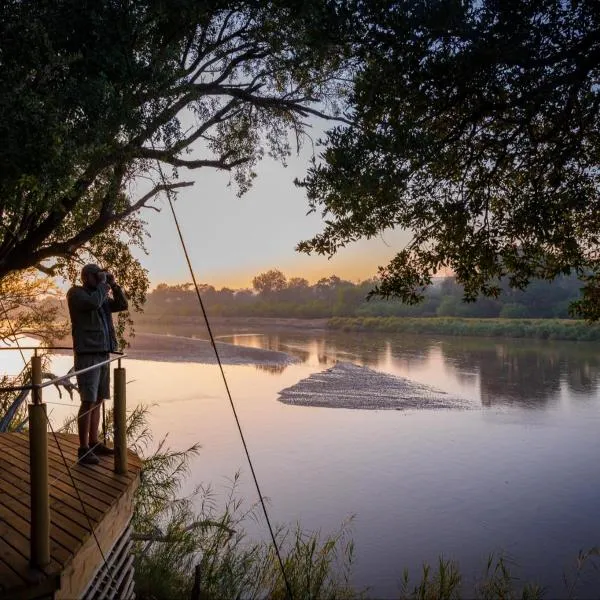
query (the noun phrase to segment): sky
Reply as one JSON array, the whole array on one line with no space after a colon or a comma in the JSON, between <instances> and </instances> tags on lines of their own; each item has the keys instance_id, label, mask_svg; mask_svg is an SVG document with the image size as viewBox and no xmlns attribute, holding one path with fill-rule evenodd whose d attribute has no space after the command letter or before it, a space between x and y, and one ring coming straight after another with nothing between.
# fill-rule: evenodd
<instances>
[{"instance_id":1,"label":"sky","mask_svg":"<svg viewBox=\"0 0 600 600\"><path fill-rule=\"evenodd\" d=\"M294 249L296 244L322 230L323 224L320 214L307 215L308 204L304 191L293 185L294 177L304 177L313 151L312 144L307 144L298 155L291 156L286 167L266 157L257 167L257 177L251 190L238 199L235 184L230 184L230 174L206 168L180 174L180 180L195 180L195 186L180 191L175 206L197 279L218 287L226 286L235 288L250 287L254 275L272 268L279 268L287 277L302 276L312 282L332 274L354 281L365 279L376 274L378 266L386 264L409 238L405 232L389 232L376 239L360 241L340 251L330 261L327 257L299 254ZM162 282L171 284L191 281L166 200L160 200L161 213L146 209L141 215L147 221L150 237L147 241L148 256L133 251L148 270L152 288Z\"/></svg>"}]
</instances>

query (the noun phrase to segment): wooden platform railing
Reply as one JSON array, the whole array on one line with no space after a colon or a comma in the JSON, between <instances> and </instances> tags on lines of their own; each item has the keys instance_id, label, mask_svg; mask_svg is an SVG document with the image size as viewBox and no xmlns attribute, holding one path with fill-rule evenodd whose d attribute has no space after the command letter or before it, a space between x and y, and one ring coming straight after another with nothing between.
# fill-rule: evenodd
<instances>
[{"instance_id":1,"label":"wooden platform railing","mask_svg":"<svg viewBox=\"0 0 600 600\"><path fill-rule=\"evenodd\" d=\"M90 367L70 372L66 375L42 382L42 358L37 352L43 350L72 349L63 347L21 347L20 350L33 350L34 354L31 358L31 383L26 385L2 387L1 392L30 390L31 394L31 402L28 406L31 511L30 518L31 529L30 542L30 562L32 567L39 568L46 566L50 561L50 519L48 465L48 420L46 406L42 399L42 389L51 385L56 385L77 375L117 361L118 365L114 370L114 401L113 416L114 438L114 471L118 474L126 474L128 470L128 459L126 435L126 370L121 364L121 360L127 355L120 353ZM1 348L8 350L15 350L18 348Z\"/></svg>"}]
</instances>

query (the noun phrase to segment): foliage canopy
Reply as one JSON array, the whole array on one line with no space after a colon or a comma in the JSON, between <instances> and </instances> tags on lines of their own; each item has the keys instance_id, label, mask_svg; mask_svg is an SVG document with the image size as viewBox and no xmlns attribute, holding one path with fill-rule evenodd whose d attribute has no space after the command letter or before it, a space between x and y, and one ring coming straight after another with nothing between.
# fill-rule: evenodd
<instances>
[{"instance_id":1,"label":"foliage canopy","mask_svg":"<svg viewBox=\"0 0 600 600\"><path fill-rule=\"evenodd\" d=\"M327 132L322 162L316 160L303 182L312 209L323 211L325 230L298 248L330 255L348 243L392 227L409 229L415 237L381 272L376 294L416 303L435 274L453 271L470 301L480 294L496 296L504 279L519 290L536 278L551 280L574 271L586 285L574 310L591 320L600 318L600 208L598 199L600 8L595 0L488 0L416 2L407 0L209 1L11 0L0 6L0 276L31 267L75 278L76 265L90 256L116 269L136 307L142 304L148 283L146 273L132 256L131 246L144 246L144 226L139 210L156 206L156 196L191 184L178 178L190 169L213 168L228 172L240 195L252 184L256 164L266 153L283 161L302 140L311 117L335 118L340 122Z\"/></svg>"},{"instance_id":2,"label":"foliage canopy","mask_svg":"<svg viewBox=\"0 0 600 600\"><path fill-rule=\"evenodd\" d=\"M327 132L321 163L316 160L304 182L312 209L322 211L326 224L323 232L299 245L299 250L330 255L358 238L375 236L387 228L404 228L414 233L412 240L380 273L381 281L375 292L385 297L396 296L409 303L419 301L435 273L454 271L468 301L480 294L495 296L500 290L499 280L506 278L512 287L522 289L534 278L551 279L574 271L585 283L582 300L573 308L589 319L600 319L600 209L598 160L600 149L600 5L594 0L567 2L560 0L489 0L416 2L401 0L375 0L362 3L357 51L361 64L351 98L353 127L337 126Z\"/></svg>"},{"instance_id":3,"label":"foliage canopy","mask_svg":"<svg viewBox=\"0 0 600 600\"><path fill-rule=\"evenodd\" d=\"M136 307L142 303L148 284L146 274L131 254L131 245L143 247L144 225L138 211L152 205L158 194L192 184L178 180L178 170L206 168L228 171L241 195L251 184L256 163L267 153L283 161L291 150L290 132L301 143L308 115L333 116L344 84L338 76L344 56L342 29L345 21L340 5L323 0L243 2L178 0L169 3L152 0L116 1L108 0L13 0L0 5L0 279L17 270L35 267L46 273L77 277L76 265L92 257L117 271Z\"/></svg>"}]
</instances>

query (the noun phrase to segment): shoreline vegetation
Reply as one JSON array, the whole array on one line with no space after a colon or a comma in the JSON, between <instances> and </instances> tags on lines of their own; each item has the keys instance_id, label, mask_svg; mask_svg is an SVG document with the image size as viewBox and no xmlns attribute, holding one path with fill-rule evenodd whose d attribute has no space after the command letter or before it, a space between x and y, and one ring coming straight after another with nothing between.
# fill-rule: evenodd
<instances>
[{"instance_id":1,"label":"shoreline vegetation","mask_svg":"<svg viewBox=\"0 0 600 600\"><path fill-rule=\"evenodd\" d=\"M437 278L424 292L422 303L406 304L394 299L385 299L372 294L380 282L375 279L354 283L333 275L311 284L307 279L294 277L288 279L280 270L272 269L254 277L252 288L234 289L225 287L218 289L207 283L199 283L199 290L211 315L215 317L234 317L315 319L337 317L408 317L412 318L431 317L524 319L568 319L574 316L571 311L581 299L583 283L574 276L562 276L552 282L535 280L523 291L510 288L506 282L501 283L498 297L480 297L471 302L464 302L466 290L451 277ZM147 315L160 316L195 316L198 310L196 293L191 283L172 285L160 283L148 295L144 310Z\"/></svg>"},{"instance_id":2,"label":"shoreline vegetation","mask_svg":"<svg viewBox=\"0 0 600 600\"><path fill-rule=\"evenodd\" d=\"M418 318L388 317L332 317L327 324L329 330L355 332L360 331L394 333L427 334L461 337L483 337L520 338L550 340L581 341L600 341L600 325L593 325L581 320L553 319L513 319L491 318L458 318L428 317Z\"/></svg>"},{"instance_id":3,"label":"shoreline vegetation","mask_svg":"<svg viewBox=\"0 0 600 600\"><path fill-rule=\"evenodd\" d=\"M290 331L297 330L388 333L402 333L418 335L438 335L460 337L494 337L512 339L529 339L567 341L582 341L595 342L600 341L600 324L590 324L583 320L561 319L514 319L492 318L426 317L337 317L318 319L261 317L218 317L211 317L211 323L218 334L260 333L285 330ZM157 333L180 330L190 334L201 335L205 328L203 323L199 317L183 316L163 316L159 319L149 315L138 315L135 320L136 331L140 333Z\"/></svg>"},{"instance_id":4,"label":"shoreline vegetation","mask_svg":"<svg viewBox=\"0 0 600 600\"><path fill-rule=\"evenodd\" d=\"M371 332L497 338L582 341L600 342L600 325L572 318L571 310L581 298L581 281L572 275L562 276L551 282L535 280L523 291L511 289L505 281L497 298L480 297L475 302L464 302L465 290L451 277L439 278L426 290L421 304L409 305L368 295L378 283L375 279L354 283L333 275L311 284L304 278L288 278L279 270L274 269L254 276L252 289L218 289L208 284L200 284L200 290L213 326L218 335L303 330ZM134 316L135 325L139 332L173 333L184 332L204 338L205 328L199 317L196 294L191 283L172 285L161 283L149 294L143 313Z\"/></svg>"}]
</instances>

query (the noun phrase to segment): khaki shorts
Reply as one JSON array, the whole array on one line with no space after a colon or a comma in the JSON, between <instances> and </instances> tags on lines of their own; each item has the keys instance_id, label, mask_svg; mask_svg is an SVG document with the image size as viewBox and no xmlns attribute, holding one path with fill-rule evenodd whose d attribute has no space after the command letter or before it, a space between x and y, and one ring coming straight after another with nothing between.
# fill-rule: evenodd
<instances>
[{"instance_id":1,"label":"khaki shorts","mask_svg":"<svg viewBox=\"0 0 600 600\"><path fill-rule=\"evenodd\" d=\"M76 376L79 394L82 403L95 403L110 398L110 364L104 364L104 365ZM96 353L92 354L81 354L75 355L74 362L74 367L76 371L82 369L101 363L109 358L109 353Z\"/></svg>"}]
</instances>

